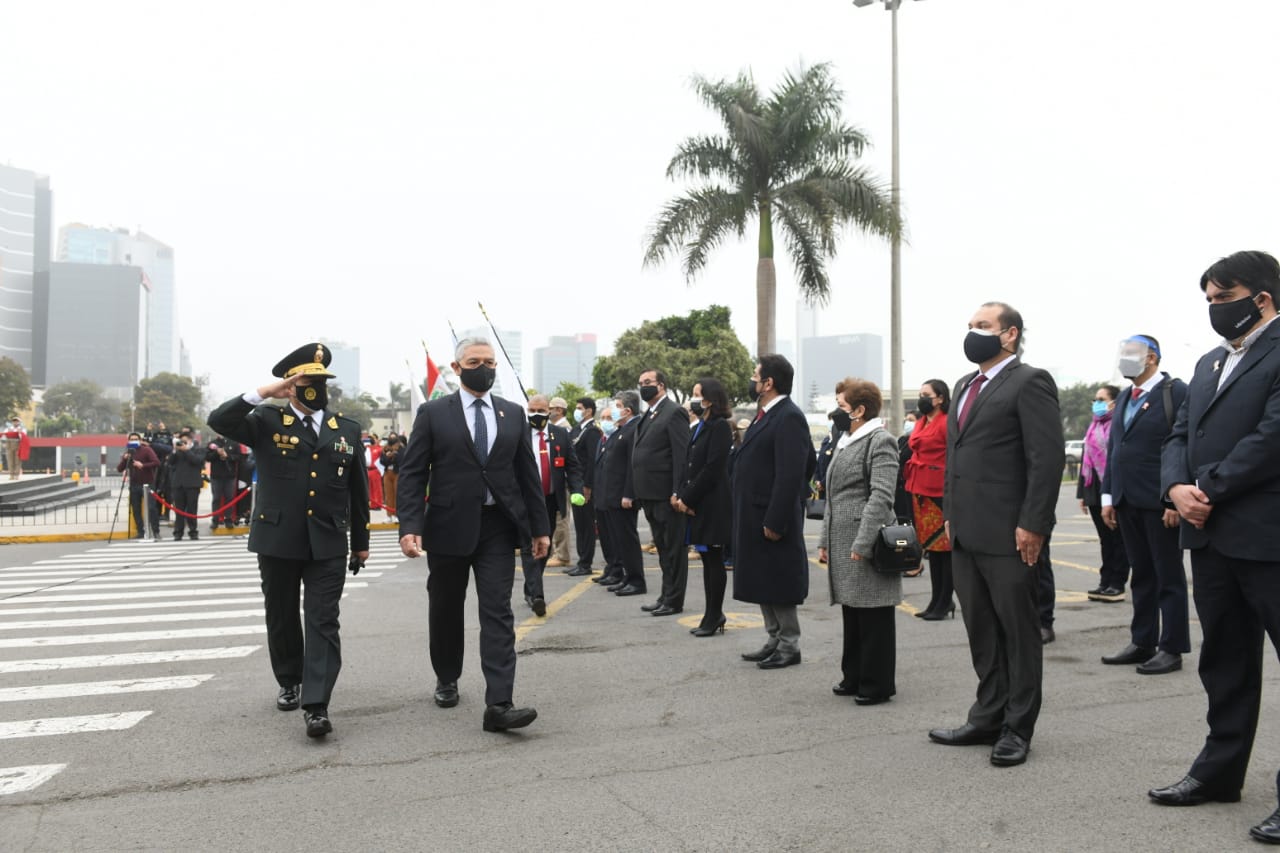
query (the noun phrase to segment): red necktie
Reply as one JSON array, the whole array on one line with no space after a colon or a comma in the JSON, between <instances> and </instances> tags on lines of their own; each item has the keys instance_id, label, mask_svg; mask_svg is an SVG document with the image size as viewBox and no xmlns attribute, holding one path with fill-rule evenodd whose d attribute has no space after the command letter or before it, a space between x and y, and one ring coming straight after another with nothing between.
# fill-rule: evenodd
<instances>
[{"instance_id":1,"label":"red necktie","mask_svg":"<svg viewBox=\"0 0 1280 853\"><path fill-rule=\"evenodd\" d=\"M762 408L759 409L756 417L753 422L759 422L763 417L766 411Z\"/></svg>"},{"instance_id":2,"label":"red necktie","mask_svg":"<svg viewBox=\"0 0 1280 853\"><path fill-rule=\"evenodd\" d=\"M1142 389L1135 386L1132 390L1131 395L1131 399L1136 401L1142 394Z\"/></svg>"},{"instance_id":3,"label":"red necktie","mask_svg":"<svg viewBox=\"0 0 1280 853\"><path fill-rule=\"evenodd\" d=\"M958 426L962 428L966 421L980 392L981 388L988 378L985 374L980 374L975 377L970 386L962 408L959 414L958 421Z\"/></svg>"},{"instance_id":4,"label":"red necktie","mask_svg":"<svg viewBox=\"0 0 1280 853\"><path fill-rule=\"evenodd\" d=\"M542 483L544 495L550 495L552 491L551 486L551 474L548 451L545 433L539 431L540 463Z\"/></svg>"}]
</instances>

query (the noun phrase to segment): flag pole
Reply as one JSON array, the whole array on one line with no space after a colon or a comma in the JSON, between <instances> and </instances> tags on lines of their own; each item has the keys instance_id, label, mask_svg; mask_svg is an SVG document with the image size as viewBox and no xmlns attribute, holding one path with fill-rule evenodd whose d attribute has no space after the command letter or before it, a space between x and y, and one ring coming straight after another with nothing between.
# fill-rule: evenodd
<instances>
[{"instance_id":1,"label":"flag pole","mask_svg":"<svg viewBox=\"0 0 1280 853\"><path fill-rule=\"evenodd\" d=\"M521 378L515 369L514 364L506 350L502 342L497 330L484 307L482 303L478 301L477 304L485 320L489 325L495 340L514 376L523 396L528 400L528 394Z\"/></svg>"}]
</instances>

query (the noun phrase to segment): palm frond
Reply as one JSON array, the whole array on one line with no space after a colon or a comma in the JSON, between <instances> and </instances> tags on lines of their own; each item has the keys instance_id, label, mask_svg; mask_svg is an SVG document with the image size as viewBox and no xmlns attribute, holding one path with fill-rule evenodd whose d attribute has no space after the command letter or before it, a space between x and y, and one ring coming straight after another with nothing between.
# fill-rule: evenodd
<instances>
[{"instance_id":1,"label":"palm frond","mask_svg":"<svg viewBox=\"0 0 1280 853\"><path fill-rule=\"evenodd\" d=\"M829 298L830 288L826 267L824 250L813 232L812 224L805 215L782 201L774 199L773 209L775 221L781 226L785 245L795 267L799 290L814 304L825 304Z\"/></svg>"},{"instance_id":2,"label":"palm frond","mask_svg":"<svg viewBox=\"0 0 1280 853\"><path fill-rule=\"evenodd\" d=\"M751 199L740 192L719 187L708 187L692 191L667 203L656 219L648 234L643 266L656 265L675 253L685 252L684 270L687 278L692 278L705 263L707 255L731 230L743 235L747 219L753 210Z\"/></svg>"},{"instance_id":3,"label":"palm frond","mask_svg":"<svg viewBox=\"0 0 1280 853\"><path fill-rule=\"evenodd\" d=\"M786 200L793 205L800 204L813 209L816 215L829 216L832 226L850 224L867 233L888 237L901 233L902 223L894 210L889 189L864 168L851 166L846 163L813 170L803 178L783 186L776 191L777 197Z\"/></svg>"},{"instance_id":4,"label":"palm frond","mask_svg":"<svg viewBox=\"0 0 1280 853\"><path fill-rule=\"evenodd\" d=\"M731 143L753 162L766 158L771 134L768 124L763 115L763 106L759 91L751 77L746 74L740 74L733 80L712 81L700 75L693 75L692 85L699 98L719 115L729 135Z\"/></svg>"},{"instance_id":5,"label":"palm frond","mask_svg":"<svg viewBox=\"0 0 1280 853\"><path fill-rule=\"evenodd\" d=\"M672 179L679 177L695 177L706 179L720 177L737 183L741 181L742 173L735 150L729 140L718 136L697 136L688 138L681 145L667 167L666 176Z\"/></svg>"}]
</instances>

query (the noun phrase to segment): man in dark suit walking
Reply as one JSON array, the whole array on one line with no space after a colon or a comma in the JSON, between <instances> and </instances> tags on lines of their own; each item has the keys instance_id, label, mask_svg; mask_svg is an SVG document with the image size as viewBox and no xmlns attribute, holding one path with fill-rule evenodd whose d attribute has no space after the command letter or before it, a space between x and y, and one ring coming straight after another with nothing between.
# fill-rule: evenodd
<instances>
[{"instance_id":1,"label":"man in dark suit walking","mask_svg":"<svg viewBox=\"0 0 1280 853\"><path fill-rule=\"evenodd\" d=\"M1187 583L1179 540L1177 511L1163 502L1160 484L1161 449L1187 393L1186 384L1159 370L1161 355L1158 341L1149 335L1136 335L1121 343L1120 372L1133 383L1120 394L1114 413L1101 497L1103 523L1120 533L1132 574L1131 585L1133 612L1129 644L1117 654L1102 657L1104 665L1137 665L1137 673L1151 675L1165 674L1182 669L1181 655L1190 651Z\"/></svg>"},{"instance_id":2,"label":"man in dark suit walking","mask_svg":"<svg viewBox=\"0 0 1280 853\"><path fill-rule=\"evenodd\" d=\"M1280 324L1275 323L1280 292L1280 265L1270 254L1247 250L1217 261L1202 276L1200 285L1209 303L1209 322L1224 341L1200 359L1162 455L1162 486L1181 517L1181 545L1190 550L1194 598L1203 633L1199 672L1208 700L1209 733L1202 750L1181 782L1148 792L1155 803L1190 806L1209 801L1238 802L1259 718L1262 687L1264 633L1280 653L1280 442ZM1279 809L1249 831L1259 842L1280 843Z\"/></svg>"},{"instance_id":3,"label":"man in dark suit walking","mask_svg":"<svg viewBox=\"0 0 1280 853\"><path fill-rule=\"evenodd\" d=\"M513 551L529 546L535 559L546 558L550 543L550 522L524 409L489 392L496 377L497 359L492 345L484 338L466 338L458 343L452 367L463 383L460 391L420 405L407 447L400 455L397 501L402 553L412 558L427 553L430 657L437 679L434 700L441 707L454 707L459 701L457 682L462 670L464 634L463 610L470 573L475 573L480 619L480 657L486 682L484 730L494 732L524 727L537 719L535 709L512 707L516 661L514 620L510 604L514 574Z\"/></svg>"},{"instance_id":4,"label":"man in dark suit walking","mask_svg":"<svg viewBox=\"0 0 1280 853\"><path fill-rule=\"evenodd\" d=\"M575 567L565 573L570 576L579 577L592 574L592 568L596 547L596 529L595 510L591 505L596 460L602 441L602 433L596 422L596 401L589 396L577 399L574 416L576 423L570 435L570 439L582 469L584 505L573 507L573 518L578 559Z\"/></svg>"},{"instance_id":5,"label":"man in dark suit walking","mask_svg":"<svg viewBox=\"0 0 1280 853\"><path fill-rule=\"evenodd\" d=\"M682 613L687 583L688 550L684 535L686 518L675 509L676 495L684 475L689 437L688 413L668 397L667 378L661 370L647 370L639 376L640 396L649 406L648 411L640 416L632 455L634 494L627 497L639 500L657 547L662 574L662 589L657 602L641 607L655 617Z\"/></svg>"},{"instance_id":6,"label":"man in dark suit walking","mask_svg":"<svg viewBox=\"0 0 1280 853\"><path fill-rule=\"evenodd\" d=\"M768 637L762 649L741 655L744 660L755 662L761 669L777 669L801 663L797 606L805 601L809 586L809 564L803 536L804 502L816 461L807 421L799 407L790 398L795 370L783 356L772 354L761 356L752 377L751 396L760 405L756 416L731 460L732 506L734 549L733 598L760 605Z\"/></svg>"},{"instance_id":7,"label":"man in dark suit walking","mask_svg":"<svg viewBox=\"0 0 1280 853\"><path fill-rule=\"evenodd\" d=\"M1043 644L1039 611L1037 563L1053 527L1064 464L1064 440L1056 385L1047 372L1020 362L1025 334L1021 314L1007 304L993 302L982 305L971 319L964 347L966 357L980 368L957 382L949 415L944 505L953 554L954 577L979 686L966 722L957 729L932 729L929 739L947 745L992 744L991 764L1010 767L1025 762L1041 704Z\"/></svg>"},{"instance_id":8,"label":"man in dark suit walking","mask_svg":"<svg viewBox=\"0 0 1280 853\"><path fill-rule=\"evenodd\" d=\"M527 401L528 418L531 434L531 448L539 465L541 485L549 518L553 519L564 514L570 505L576 506L586 501L582 495L582 474L576 453L572 447L567 430L549 422L549 403L545 395L535 395ZM543 576L548 559L534 557L529 548L522 548L523 591L526 603L538 617L546 616Z\"/></svg>"},{"instance_id":9,"label":"man in dark suit walking","mask_svg":"<svg viewBox=\"0 0 1280 853\"><path fill-rule=\"evenodd\" d=\"M326 411L328 369L332 356L324 344L312 343L299 348L272 368L278 380L222 404L209 415L208 425L217 433L252 447L261 464L248 548L257 554L265 602L268 643L273 671L280 687L276 705L283 712L302 705L307 736L321 738L333 730L327 709L340 667L339 606L347 570L348 542L356 563L362 563L369 554L369 508L360 423ZM305 637L299 615L299 586L304 587ZM262 405L266 399L287 399L288 406Z\"/></svg>"},{"instance_id":10,"label":"man in dark suit walking","mask_svg":"<svg viewBox=\"0 0 1280 853\"><path fill-rule=\"evenodd\" d=\"M601 585L619 596L641 595L647 592L641 546L637 528L639 505L631 496L634 491L632 480L632 450L634 446L638 421L636 414L641 404L636 391L624 391L618 395L608 416L602 420L602 426L608 437L597 458L593 501L596 507L607 564Z\"/></svg>"}]
</instances>

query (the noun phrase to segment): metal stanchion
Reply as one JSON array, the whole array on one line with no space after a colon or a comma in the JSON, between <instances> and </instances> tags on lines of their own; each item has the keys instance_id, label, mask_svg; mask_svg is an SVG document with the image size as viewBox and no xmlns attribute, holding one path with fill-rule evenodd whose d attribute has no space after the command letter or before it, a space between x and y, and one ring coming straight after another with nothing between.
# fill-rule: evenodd
<instances>
[{"instance_id":1,"label":"metal stanchion","mask_svg":"<svg viewBox=\"0 0 1280 853\"><path fill-rule=\"evenodd\" d=\"M151 521L155 510L153 506L152 491L151 485L143 485L142 508L142 522L145 528L141 532L145 540L150 541L154 543L159 541L158 537L153 529Z\"/></svg>"}]
</instances>

